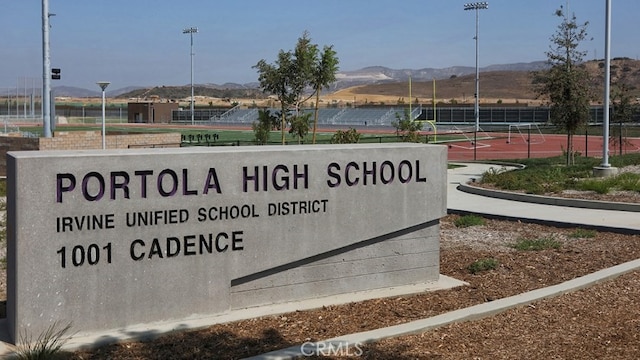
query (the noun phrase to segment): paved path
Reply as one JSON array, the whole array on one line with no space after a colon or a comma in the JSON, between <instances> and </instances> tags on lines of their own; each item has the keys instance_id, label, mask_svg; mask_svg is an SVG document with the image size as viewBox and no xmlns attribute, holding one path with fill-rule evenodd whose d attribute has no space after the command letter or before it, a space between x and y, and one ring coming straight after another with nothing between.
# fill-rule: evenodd
<instances>
[{"instance_id":1,"label":"paved path","mask_svg":"<svg viewBox=\"0 0 640 360\"><path fill-rule=\"evenodd\" d=\"M460 212L468 212L508 218L513 218L579 225L590 227L625 229L636 232L640 232L640 214L636 212L590 209L538 204L507 200L471 194L457 190L458 185L469 181L473 178L480 178L483 173L492 167L500 170L501 165L493 165L473 163L465 163L463 167L448 170L448 195L447 203L449 211Z\"/></svg>"},{"instance_id":2,"label":"paved path","mask_svg":"<svg viewBox=\"0 0 640 360\"><path fill-rule=\"evenodd\" d=\"M639 259L553 286L502 299L399 325L360 333L346 335L315 343L298 344L289 348L275 351L250 358L264 360L294 359L314 354L331 354L331 351L345 350L349 346L358 346L363 343L378 341L387 338L419 333L455 322L468 321L490 316L512 308L584 288L605 280L614 278L628 272L640 269ZM635 212L589 209L539 204L507 200L472 194L458 190L458 184L466 183L473 179L479 179L484 172L493 167L498 169L503 166L474 163L464 163L462 167L448 170L447 206L450 212L474 213L505 218L515 218L540 222L565 223L579 226L622 229L640 233L640 213Z\"/></svg>"}]
</instances>

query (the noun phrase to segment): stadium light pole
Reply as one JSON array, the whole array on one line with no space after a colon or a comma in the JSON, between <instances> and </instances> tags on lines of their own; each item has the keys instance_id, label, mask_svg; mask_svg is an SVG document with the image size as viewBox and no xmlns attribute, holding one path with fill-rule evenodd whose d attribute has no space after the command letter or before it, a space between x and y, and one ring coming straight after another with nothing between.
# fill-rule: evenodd
<instances>
[{"instance_id":1,"label":"stadium light pole","mask_svg":"<svg viewBox=\"0 0 640 360\"><path fill-rule=\"evenodd\" d=\"M191 27L183 30L183 34L190 34L190 48L191 70L191 99L190 104L191 120L192 126L195 123L194 118L194 74L193 70L194 64L193 39L193 34L198 32L198 27Z\"/></svg>"},{"instance_id":2,"label":"stadium light pole","mask_svg":"<svg viewBox=\"0 0 640 360\"><path fill-rule=\"evenodd\" d=\"M43 86L42 103L43 127L44 137L48 138L52 137L51 128L50 100L51 88L51 68L50 49L49 28L50 30L49 18L52 14L49 13L49 4L48 0L42 0L42 36L43 58Z\"/></svg>"},{"instance_id":3,"label":"stadium light pole","mask_svg":"<svg viewBox=\"0 0 640 360\"><path fill-rule=\"evenodd\" d=\"M106 136L105 115L105 91L110 82L104 81L100 81L96 84L101 88L102 92L102 150L106 149Z\"/></svg>"},{"instance_id":4,"label":"stadium light pole","mask_svg":"<svg viewBox=\"0 0 640 360\"><path fill-rule=\"evenodd\" d=\"M477 133L479 130L479 65L479 10L488 9L488 2L477 2L475 3L469 3L464 5L464 10L475 10L475 79L475 93L474 114L475 120L474 143L474 160L476 160L477 137Z\"/></svg>"}]
</instances>

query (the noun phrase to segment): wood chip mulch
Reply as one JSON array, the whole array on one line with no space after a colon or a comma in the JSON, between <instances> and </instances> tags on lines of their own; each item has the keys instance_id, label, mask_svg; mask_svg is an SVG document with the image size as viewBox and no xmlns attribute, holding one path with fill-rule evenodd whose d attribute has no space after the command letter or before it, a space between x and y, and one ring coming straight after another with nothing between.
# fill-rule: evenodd
<instances>
[{"instance_id":1,"label":"wood chip mulch","mask_svg":"<svg viewBox=\"0 0 640 360\"><path fill-rule=\"evenodd\" d=\"M593 237L575 238L576 230L515 222L487 220L485 225L460 230L453 225L456 215L445 217L441 224L441 273L468 282L469 286L448 290L359 302L308 311L301 311L212 326L205 329L171 333L147 342L129 342L107 346L94 350L65 354L65 359L238 359L304 343L408 322L556 284L605 268L640 258L640 235L595 232ZM355 351L325 358L404 359L640 359L640 272L633 272L576 292L538 302L479 320L455 324L415 335L398 337L364 345ZM520 239L549 237L561 243L560 248L538 251L516 251L511 245ZM473 262L485 258L497 259L499 265L496 269L473 274L467 269Z\"/></svg>"}]
</instances>

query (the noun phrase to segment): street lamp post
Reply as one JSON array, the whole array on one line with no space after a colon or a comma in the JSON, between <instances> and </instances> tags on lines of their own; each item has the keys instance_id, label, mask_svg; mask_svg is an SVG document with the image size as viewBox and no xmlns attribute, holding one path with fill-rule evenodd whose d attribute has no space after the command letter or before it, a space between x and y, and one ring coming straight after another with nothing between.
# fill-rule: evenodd
<instances>
[{"instance_id":1,"label":"street lamp post","mask_svg":"<svg viewBox=\"0 0 640 360\"><path fill-rule=\"evenodd\" d=\"M104 81L100 81L96 84L101 88L102 92L102 150L106 149L106 136L105 115L105 91L110 82Z\"/></svg>"},{"instance_id":2,"label":"street lamp post","mask_svg":"<svg viewBox=\"0 0 640 360\"><path fill-rule=\"evenodd\" d=\"M475 119L474 144L474 160L476 160L477 138L477 133L480 129L479 124L479 10L484 9L488 9L488 2L477 2L475 3L469 3L464 5L464 10L475 10L476 14L475 29L475 92L474 115Z\"/></svg>"},{"instance_id":3,"label":"street lamp post","mask_svg":"<svg viewBox=\"0 0 640 360\"><path fill-rule=\"evenodd\" d=\"M194 77L193 66L194 62L193 41L193 34L198 32L198 27L191 27L183 30L183 34L190 34L190 48L191 70L191 99L190 104L191 118L191 122L194 126Z\"/></svg>"}]
</instances>

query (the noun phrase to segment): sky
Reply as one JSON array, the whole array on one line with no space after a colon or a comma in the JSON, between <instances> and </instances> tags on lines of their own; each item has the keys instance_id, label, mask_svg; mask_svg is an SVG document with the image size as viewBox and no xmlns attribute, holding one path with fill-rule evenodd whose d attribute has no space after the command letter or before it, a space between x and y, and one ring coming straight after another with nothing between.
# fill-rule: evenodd
<instances>
[{"instance_id":1,"label":"sky","mask_svg":"<svg viewBox=\"0 0 640 360\"><path fill-rule=\"evenodd\" d=\"M50 21L51 66L61 69L62 79L53 81L51 86L71 86L99 90L95 81L111 81L110 90L133 86L170 86L191 84L190 36L183 29L196 26L199 30L193 37L195 83L245 83L257 81L257 73L253 66L262 59L273 64L280 50L291 51L305 30L309 32L312 42L320 46L333 45L339 59L341 71L357 70L369 66L383 66L395 69L444 68L452 66L475 66L475 11L464 11L464 1L442 0L333 0L310 1L290 0L240 0L232 1L196 0L49 0ZM588 52L586 59L604 58L605 18L606 0L489 0L489 9L479 11L479 66L544 60L550 44L549 39L556 31L561 20L553 14L561 6L567 6L579 23L588 22L589 41L582 43L582 50ZM0 90L42 81L42 0L0 0ZM640 58L637 18L640 13L640 0L614 0L612 4L611 57Z\"/></svg>"}]
</instances>

